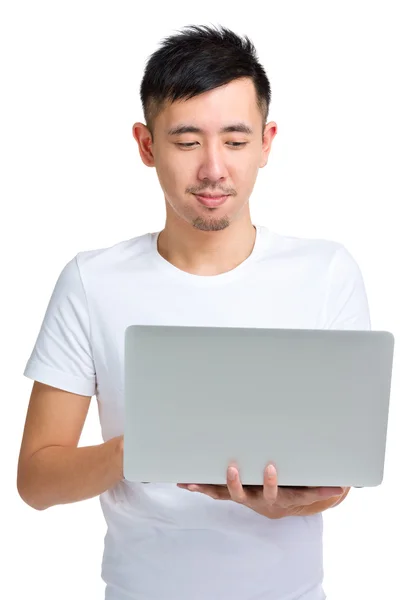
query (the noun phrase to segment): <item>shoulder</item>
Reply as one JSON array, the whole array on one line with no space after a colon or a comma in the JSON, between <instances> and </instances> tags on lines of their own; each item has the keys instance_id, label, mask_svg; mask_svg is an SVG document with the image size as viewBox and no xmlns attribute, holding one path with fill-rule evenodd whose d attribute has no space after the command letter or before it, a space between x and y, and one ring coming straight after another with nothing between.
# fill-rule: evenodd
<instances>
[{"instance_id":1,"label":"shoulder","mask_svg":"<svg viewBox=\"0 0 417 600\"><path fill-rule=\"evenodd\" d=\"M115 271L120 272L124 265L128 265L137 260L143 259L152 252L153 234L147 233L140 236L121 241L113 245L101 248L80 251L72 260L80 272L81 276L86 276L96 274L103 274Z\"/></svg>"},{"instance_id":2,"label":"shoulder","mask_svg":"<svg viewBox=\"0 0 417 600\"><path fill-rule=\"evenodd\" d=\"M128 274L137 268L137 262L147 258L152 249L153 235L151 233L122 241L107 247L80 251L65 264L58 277L55 286L53 299L57 301L64 297L76 297L84 299L86 294L96 287L99 283L109 290L109 285L113 284L115 279L124 274Z\"/></svg>"},{"instance_id":3,"label":"shoulder","mask_svg":"<svg viewBox=\"0 0 417 600\"><path fill-rule=\"evenodd\" d=\"M263 227L261 227L262 235L265 241L266 255L272 258L292 259L302 261L310 265L316 264L329 269L333 269L335 265L340 263L352 265L355 261L353 257L347 249L342 243L332 240L317 238L306 238L283 235Z\"/></svg>"}]
</instances>

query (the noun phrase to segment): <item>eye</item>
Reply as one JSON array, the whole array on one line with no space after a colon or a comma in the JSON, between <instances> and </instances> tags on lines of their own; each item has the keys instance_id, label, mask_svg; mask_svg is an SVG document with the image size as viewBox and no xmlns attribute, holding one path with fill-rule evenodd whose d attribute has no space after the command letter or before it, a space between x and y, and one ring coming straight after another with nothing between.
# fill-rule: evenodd
<instances>
[{"instance_id":1,"label":"eye","mask_svg":"<svg viewBox=\"0 0 417 600\"><path fill-rule=\"evenodd\" d=\"M186 143L176 143L176 145L177 145L184 148L190 148L194 146L197 142L190 142ZM236 148L245 146L248 142L228 142L231 146L232 147Z\"/></svg>"}]
</instances>

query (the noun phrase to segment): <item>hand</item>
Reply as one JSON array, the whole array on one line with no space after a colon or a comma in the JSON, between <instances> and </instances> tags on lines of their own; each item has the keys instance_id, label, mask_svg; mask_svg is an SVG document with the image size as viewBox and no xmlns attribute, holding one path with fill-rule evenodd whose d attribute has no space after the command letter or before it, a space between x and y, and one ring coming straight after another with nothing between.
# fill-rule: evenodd
<instances>
[{"instance_id":1,"label":"hand","mask_svg":"<svg viewBox=\"0 0 417 600\"><path fill-rule=\"evenodd\" d=\"M124 451L124 435L120 435L109 440L108 443L112 445L114 450L115 456L115 467L117 471L120 480L124 479L123 465Z\"/></svg>"},{"instance_id":2,"label":"hand","mask_svg":"<svg viewBox=\"0 0 417 600\"><path fill-rule=\"evenodd\" d=\"M263 486L243 486L240 479L238 470L236 466L229 466L227 473L227 485L211 485L177 484L180 488L195 492L199 492L219 500L230 500L246 506L259 514L272 519L298 515L306 507L312 504L335 497L335 502L344 492L343 487L316 487L310 488L278 487L278 478L276 469L272 464L265 468Z\"/></svg>"}]
</instances>

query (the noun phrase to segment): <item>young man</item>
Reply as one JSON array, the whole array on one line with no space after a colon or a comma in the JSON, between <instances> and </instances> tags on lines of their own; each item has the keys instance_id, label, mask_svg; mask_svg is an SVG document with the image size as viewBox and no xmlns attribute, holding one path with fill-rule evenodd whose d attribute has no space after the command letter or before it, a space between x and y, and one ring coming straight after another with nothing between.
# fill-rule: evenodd
<instances>
[{"instance_id":1,"label":"young man","mask_svg":"<svg viewBox=\"0 0 417 600\"><path fill-rule=\"evenodd\" d=\"M341 502L349 490L345 488L299 490L278 488L277 471L266 469L263 488L242 488L236 469L229 469L226 486L203 486L135 484L123 479L123 349L125 328L132 323L283 328L370 329L368 305L360 271L345 247L333 242L284 237L251 223L249 200L260 167L265 167L278 126L266 122L270 100L270 84L250 41L224 28L190 27L166 40L148 61L140 90L146 124L135 123L133 131L142 161L156 170L166 203L166 223L162 232L140 236L105 249L80 252L64 268L55 287L33 352L24 374L34 380L19 460L18 488L22 498L39 511L54 505L79 501L99 495L108 528L102 568L107 600L323 600L322 512ZM97 397L104 443L93 447L77 447L92 395ZM201 381L217 375L201 364Z\"/></svg>"}]
</instances>

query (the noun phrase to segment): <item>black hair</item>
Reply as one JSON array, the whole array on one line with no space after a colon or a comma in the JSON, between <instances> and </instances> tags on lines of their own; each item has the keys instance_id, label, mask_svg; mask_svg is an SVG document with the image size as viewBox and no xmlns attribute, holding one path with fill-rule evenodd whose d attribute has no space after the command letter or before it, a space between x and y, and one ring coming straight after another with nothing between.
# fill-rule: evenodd
<instances>
[{"instance_id":1,"label":"black hair","mask_svg":"<svg viewBox=\"0 0 417 600\"><path fill-rule=\"evenodd\" d=\"M167 103L182 99L188 99L241 78L251 78L254 84L257 98L257 103L262 115L264 129L268 114L271 97L270 83L263 67L258 60L256 49L248 36L241 37L226 27L189 25L177 34L164 39L160 47L148 59L140 89L140 95L146 124L153 138L154 120Z\"/></svg>"}]
</instances>

